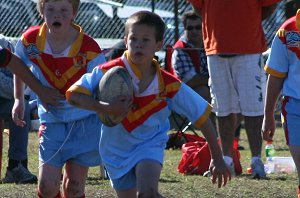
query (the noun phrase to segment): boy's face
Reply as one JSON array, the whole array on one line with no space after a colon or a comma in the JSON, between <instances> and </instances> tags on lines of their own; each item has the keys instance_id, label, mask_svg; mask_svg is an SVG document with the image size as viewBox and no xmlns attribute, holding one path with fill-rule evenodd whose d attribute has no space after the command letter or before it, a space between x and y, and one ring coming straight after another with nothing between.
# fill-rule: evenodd
<instances>
[{"instance_id":1,"label":"boy's face","mask_svg":"<svg viewBox=\"0 0 300 198\"><path fill-rule=\"evenodd\" d=\"M128 29L128 34L129 35L125 36L125 41L127 49L128 49L129 55L133 63L139 65L149 65L151 62L154 56L155 52L159 51L161 49L163 42L161 41L156 41L155 35L156 31L154 27L142 24L140 25L134 24L136 25L131 25L133 26Z\"/></svg>"},{"instance_id":2,"label":"boy's face","mask_svg":"<svg viewBox=\"0 0 300 198\"><path fill-rule=\"evenodd\" d=\"M66 31L70 26L71 22L72 22L76 15L75 14L77 13L74 13L72 4L67 0L55 1L52 0L45 3L44 8L42 11L42 16L51 32L56 32L61 33L62 31Z\"/></svg>"}]
</instances>

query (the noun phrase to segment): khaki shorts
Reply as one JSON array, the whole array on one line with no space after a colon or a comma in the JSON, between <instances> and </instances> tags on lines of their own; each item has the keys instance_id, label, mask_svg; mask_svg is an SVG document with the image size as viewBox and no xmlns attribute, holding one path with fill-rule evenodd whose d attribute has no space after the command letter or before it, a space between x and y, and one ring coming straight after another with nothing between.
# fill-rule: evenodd
<instances>
[{"instance_id":1,"label":"khaki shorts","mask_svg":"<svg viewBox=\"0 0 300 198\"><path fill-rule=\"evenodd\" d=\"M217 55L208 56L208 68L210 76L209 84L211 91L213 111L215 112L218 117L226 116L232 113L240 113L245 116L258 116L263 115L264 104L266 84L266 75L263 69L264 64L263 59L261 54L251 54L247 55L238 55L231 57L221 57Z\"/></svg>"}]
</instances>

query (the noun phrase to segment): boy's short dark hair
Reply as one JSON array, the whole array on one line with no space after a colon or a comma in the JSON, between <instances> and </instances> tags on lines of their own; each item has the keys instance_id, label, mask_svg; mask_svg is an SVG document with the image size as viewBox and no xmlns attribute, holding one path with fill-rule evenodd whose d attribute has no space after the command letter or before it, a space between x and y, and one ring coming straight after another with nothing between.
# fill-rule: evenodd
<instances>
[{"instance_id":1,"label":"boy's short dark hair","mask_svg":"<svg viewBox=\"0 0 300 198\"><path fill-rule=\"evenodd\" d=\"M186 28L187 22L187 20L191 20L202 19L201 16L194 11L188 11L184 13L182 17L182 21L184 26L184 28Z\"/></svg>"},{"instance_id":2,"label":"boy's short dark hair","mask_svg":"<svg viewBox=\"0 0 300 198\"><path fill-rule=\"evenodd\" d=\"M149 26L151 26L155 28L155 35L156 41L162 41L163 39L164 34L165 30L165 24L161 17L154 13L149 11L139 11L130 16L127 20L125 24L125 36L127 36L129 32L129 28L136 24L139 25L143 24Z\"/></svg>"}]
</instances>

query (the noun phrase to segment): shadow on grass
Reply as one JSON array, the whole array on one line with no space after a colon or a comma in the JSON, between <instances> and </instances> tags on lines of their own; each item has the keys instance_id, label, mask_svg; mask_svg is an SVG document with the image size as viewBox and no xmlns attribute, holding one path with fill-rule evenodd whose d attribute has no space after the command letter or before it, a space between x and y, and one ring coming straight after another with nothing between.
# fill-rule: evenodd
<instances>
[{"instance_id":1,"label":"shadow on grass","mask_svg":"<svg viewBox=\"0 0 300 198\"><path fill-rule=\"evenodd\" d=\"M289 151L289 148L285 146L286 147L282 147L276 148L276 151Z\"/></svg>"},{"instance_id":2,"label":"shadow on grass","mask_svg":"<svg viewBox=\"0 0 300 198\"><path fill-rule=\"evenodd\" d=\"M97 186L101 185L99 186L104 185L108 185L106 184L110 182L108 181L110 180L99 177L88 177L86 183L86 185L90 185L93 186L97 185Z\"/></svg>"},{"instance_id":3,"label":"shadow on grass","mask_svg":"<svg viewBox=\"0 0 300 198\"><path fill-rule=\"evenodd\" d=\"M172 179L168 179L163 178L159 179L159 182L164 183L181 183L181 181Z\"/></svg>"},{"instance_id":4,"label":"shadow on grass","mask_svg":"<svg viewBox=\"0 0 300 198\"><path fill-rule=\"evenodd\" d=\"M104 185L108 185L106 184L110 182L109 181L108 179L104 179L99 177L88 177L86 183L86 185L96 186L95 185L99 186ZM171 179L161 178L159 181L159 182L164 183L183 183L179 180Z\"/></svg>"},{"instance_id":5,"label":"shadow on grass","mask_svg":"<svg viewBox=\"0 0 300 198\"><path fill-rule=\"evenodd\" d=\"M281 173L281 175L277 174L276 175L272 174L271 175L267 175L266 178L262 178L258 179L256 178L254 179L252 175L248 174L243 174L236 177L238 178L242 178L252 180L258 180L265 181L272 180L281 181L285 181L290 180L290 176L291 177L289 174Z\"/></svg>"}]
</instances>

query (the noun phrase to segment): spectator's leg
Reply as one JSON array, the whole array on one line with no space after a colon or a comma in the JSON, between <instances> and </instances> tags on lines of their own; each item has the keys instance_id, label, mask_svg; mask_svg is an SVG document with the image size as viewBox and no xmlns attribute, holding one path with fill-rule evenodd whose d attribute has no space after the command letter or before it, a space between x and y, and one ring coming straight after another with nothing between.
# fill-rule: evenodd
<instances>
[{"instance_id":1,"label":"spectator's leg","mask_svg":"<svg viewBox=\"0 0 300 198\"><path fill-rule=\"evenodd\" d=\"M238 114L237 118L238 122L237 120L237 126L235 132L235 138L239 143L240 137L240 133L242 124L241 126L241 124L243 117L241 114ZM238 145L237 149L240 150L244 150L244 147L239 144Z\"/></svg>"},{"instance_id":2,"label":"spectator's leg","mask_svg":"<svg viewBox=\"0 0 300 198\"><path fill-rule=\"evenodd\" d=\"M4 183L37 183L37 177L28 171L27 166L28 161L27 157L28 135L30 127L30 114L28 106L28 102L29 101L25 100L25 105L24 120L27 124L23 127L18 127L9 116L9 126L10 134L9 138L8 161L8 165L6 174L3 180ZM11 105L13 105L14 101L11 101Z\"/></svg>"},{"instance_id":3,"label":"spectator's leg","mask_svg":"<svg viewBox=\"0 0 300 198\"><path fill-rule=\"evenodd\" d=\"M223 117L218 117L217 121L218 131L220 136L223 154L224 156L224 160L231 174L231 176L236 176L236 173L233 158L233 145L234 135L237 123L237 118L236 114L230 114L230 115Z\"/></svg>"},{"instance_id":4,"label":"spectator's leg","mask_svg":"<svg viewBox=\"0 0 300 198\"><path fill-rule=\"evenodd\" d=\"M261 128L262 124L263 116L257 116L249 117L251 116L246 116L244 117L245 121L245 127L250 148L252 156L253 157L261 157L262 141L261 132Z\"/></svg>"},{"instance_id":5,"label":"spectator's leg","mask_svg":"<svg viewBox=\"0 0 300 198\"><path fill-rule=\"evenodd\" d=\"M19 163L23 160L24 162L27 161L27 155L28 139L28 135L30 128L30 114L28 106L28 103L25 99L25 107L24 120L27 124L23 127L21 127L17 126L10 118L9 125L10 132L9 145L8 156L9 160L8 169L12 170L13 168L17 167ZM25 168L27 168L27 164L23 163Z\"/></svg>"},{"instance_id":6,"label":"spectator's leg","mask_svg":"<svg viewBox=\"0 0 300 198\"><path fill-rule=\"evenodd\" d=\"M223 155L226 156L232 157L233 147L233 142L235 129L236 119L236 114L230 114L230 115L222 117L218 117L217 121L218 131L221 139Z\"/></svg>"},{"instance_id":7,"label":"spectator's leg","mask_svg":"<svg viewBox=\"0 0 300 198\"><path fill-rule=\"evenodd\" d=\"M245 121L245 127L248 139L252 157L251 161L252 177L258 179L267 177L264 169L264 165L261 159L262 140L261 131L263 116L257 116L249 117L251 116L246 116L244 117Z\"/></svg>"}]
</instances>

